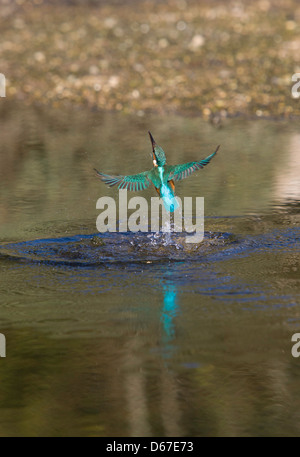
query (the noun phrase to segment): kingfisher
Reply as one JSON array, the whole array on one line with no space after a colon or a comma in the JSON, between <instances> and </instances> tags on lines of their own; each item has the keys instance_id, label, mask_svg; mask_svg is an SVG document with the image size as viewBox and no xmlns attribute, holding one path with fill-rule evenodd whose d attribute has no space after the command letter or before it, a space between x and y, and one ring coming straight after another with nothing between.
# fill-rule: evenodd
<instances>
[{"instance_id":1,"label":"kingfisher","mask_svg":"<svg viewBox=\"0 0 300 457\"><path fill-rule=\"evenodd\" d=\"M166 160L165 152L155 141L149 130L149 134L152 146L153 162L153 169L132 175L122 176L124 175L109 175L102 173L95 169L98 177L106 184L110 187L117 185L119 189L126 189L132 191L141 191L147 189L152 182L159 196L162 200L167 211L174 212L179 206L175 196L175 181L179 181L190 176L193 172L203 168L216 154L220 146L218 146L214 152L203 160L174 165L167 165Z\"/></svg>"}]
</instances>

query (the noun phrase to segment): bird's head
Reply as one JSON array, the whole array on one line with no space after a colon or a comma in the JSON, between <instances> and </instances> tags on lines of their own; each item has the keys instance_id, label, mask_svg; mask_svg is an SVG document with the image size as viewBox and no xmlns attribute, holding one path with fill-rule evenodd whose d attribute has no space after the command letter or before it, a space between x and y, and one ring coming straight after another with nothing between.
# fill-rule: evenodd
<instances>
[{"instance_id":1,"label":"bird's head","mask_svg":"<svg viewBox=\"0 0 300 457\"><path fill-rule=\"evenodd\" d=\"M153 165L156 166L164 166L166 163L166 159L165 154L163 150L160 146L157 145L150 132L149 130L149 134L152 145L153 155Z\"/></svg>"}]
</instances>

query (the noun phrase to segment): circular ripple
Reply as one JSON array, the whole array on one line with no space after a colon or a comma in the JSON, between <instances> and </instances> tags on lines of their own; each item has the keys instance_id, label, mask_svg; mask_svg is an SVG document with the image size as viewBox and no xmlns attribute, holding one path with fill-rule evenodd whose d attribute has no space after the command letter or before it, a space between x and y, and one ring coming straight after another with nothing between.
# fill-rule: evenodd
<instances>
[{"instance_id":1,"label":"circular ripple","mask_svg":"<svg viewBox=\"0 0 300 457\"><path fill-rule=\"evenodd\" d=\"M110 263L137 262L151 263L157 261L181 261L202 258L208 254L237 242L236 238L231 234L206 232L202 243L186 243L186 235L174 233L114 233L83 235L79 235L68 237L44 239L5 244L0 247L0 257L22 262L36 262L55 265L86 266L106 265Z\"/></svg>"}]
</instances>

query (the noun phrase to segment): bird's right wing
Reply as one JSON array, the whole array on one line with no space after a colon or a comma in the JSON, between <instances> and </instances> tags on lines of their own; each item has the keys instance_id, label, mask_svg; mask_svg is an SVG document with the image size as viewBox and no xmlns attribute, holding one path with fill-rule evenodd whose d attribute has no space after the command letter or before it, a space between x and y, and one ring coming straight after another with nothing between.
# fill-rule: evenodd
<instances>
[{"instance_id":1,"label":"bird's right wing","mask_svg":"<svg viewBox=\"0 0 300 457\"><path fill-rule=\"evenodd\" d=\"M133 175L121 176L123 175L110 175L104 174L100 172L95 169L99 178L106 184L110 187L117 185L119 189L126 189L132 191L140 191L145 189L149 187L150 181L148 178L148 171Z\"/></svg>"},{"instance_id":2,"label":"bird's right wing","mask_svg":"<svg viewBox=\"0 0 300 457\"><path fill-rule=\"evenodd\" d=\"M214 157L218 150L220 146L218 146L214 152L210 155L204 159L199 161L190 162L173 166L167 166L168 171L169 175L168 177L168 181L173 180L178 181L182 179L186 178L191 175L194 171L201 169L210 162L210 160Z\"/></svg>"}]
</instances>

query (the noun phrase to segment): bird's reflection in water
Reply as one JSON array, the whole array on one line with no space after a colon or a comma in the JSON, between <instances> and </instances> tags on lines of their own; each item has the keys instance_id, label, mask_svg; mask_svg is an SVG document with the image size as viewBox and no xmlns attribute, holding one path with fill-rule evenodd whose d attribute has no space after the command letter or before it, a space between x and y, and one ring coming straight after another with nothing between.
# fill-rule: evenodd
<instances>
[{"instance_id":1,"label":"bird's reflection in water","mask_svg":"<svg viewBox=\"0 0 300 457\"><path fill-rule=\"evenodd\" d=\"M179 311L177 292L177 287L172 281L168 279L163 287L163 302L160 320L162 324L162 336L163 358L171 358L175 350L174 340L176 335L176 329L174 319L178 315Z\"/></svg>"},{"instance_id":2,"label":"bird's reflection in water","mask_svg":"<svg viewBox=\"0 0 300 457\"><path fill-rule=\"evenodd\" d=\"M177 287L169 276L165 281L163 287L163 300L160 319L162 328L162 335L161 340L162 350L161 354L164 361L165 362L161 368L160 379L160 408L162 425L164 429L165 436L184 436L184 432L182 429L181 410L179 400L178 401L180 388L177 381L177 378L172 367L172 362L176 359L177 343L176 321L180 312L180 308L178 304L179 300Z\"/></svg>"}]
</instances>

